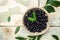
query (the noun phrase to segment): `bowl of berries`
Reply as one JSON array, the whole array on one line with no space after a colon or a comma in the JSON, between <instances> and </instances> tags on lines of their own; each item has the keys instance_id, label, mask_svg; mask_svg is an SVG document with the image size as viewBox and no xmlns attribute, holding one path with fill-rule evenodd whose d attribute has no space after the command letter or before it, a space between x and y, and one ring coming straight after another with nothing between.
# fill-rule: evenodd
<instances>
[{"instance_id":1,"label":"bowl of berries","mask_svg":"<svg viewBox=\"0 0 60 40\"><path fill-rule=\"evenodd\" d=\"M39 35L44 33L48 30L50 26L49 21L49 15L47 11L42 8L41 9L36 7L37 8L31 8L27 11L26 11L24 16L23 19L23 23L24 27L30 34L31 35Z\"/></svg>"}]
</instances>

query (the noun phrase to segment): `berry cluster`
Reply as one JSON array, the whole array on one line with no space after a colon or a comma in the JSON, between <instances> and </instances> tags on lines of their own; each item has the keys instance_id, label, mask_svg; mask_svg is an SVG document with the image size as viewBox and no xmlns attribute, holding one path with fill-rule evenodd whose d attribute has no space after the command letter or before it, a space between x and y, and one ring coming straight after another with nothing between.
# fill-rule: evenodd
<instances>
[{"instance_id":1,"label":"berry cluster","mask_svg":"<svg viewBox=\"0 0 60 40\"><path fill-rule=\"evenodd\" d=\"M29 31L34 33L35 32L40 32L44 30L44 28L45 30L47 25L48 19L48 17L46 13L44 13L46 12L39 8L34 8L29 10L28 10L24 16L23 21L23 23L25 26ZM32 17L32 12L35 11L36 15L36 21L32 22L28 20L28 17Z\"/></svg>"}]
</instances>

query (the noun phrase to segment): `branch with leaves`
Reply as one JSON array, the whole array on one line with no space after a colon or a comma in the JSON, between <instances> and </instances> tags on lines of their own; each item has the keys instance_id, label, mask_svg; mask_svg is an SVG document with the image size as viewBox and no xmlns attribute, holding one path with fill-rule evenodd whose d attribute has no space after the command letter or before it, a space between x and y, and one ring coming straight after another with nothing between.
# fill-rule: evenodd
<instances>
[{"instance_id":1,"label":"branch with leaves","mask_svg":"<svg viewBox=\"0 0 60 40\"><path fill-rule=\"evenodd\" d=\"M54 0L47 0L46 5L42 8L46 9L46 10L48 13L55 12L54 6L55 7L59 7L60 5L60 1Z\"/></svg>"},{"instance_id":2,"label":"branch with leaves","mask_svg":"<svg viewBox=\"0 0 60 40\"><path fill-rule=\"evenodd\" d=\"M43 35L38 35L36 36L28 36L28 38L21 37L19 36L20 37L15 37L16 39L21 40L28 40L26 39L33 40L37 40L35 39L40 40ZM19 32L20 28L20 26L17 26L16 31L15 29L15 34L17 34ZM52 35L53 38L57 40L59 40L59 37L56 35Z\"/></svg>"}]
</instances>

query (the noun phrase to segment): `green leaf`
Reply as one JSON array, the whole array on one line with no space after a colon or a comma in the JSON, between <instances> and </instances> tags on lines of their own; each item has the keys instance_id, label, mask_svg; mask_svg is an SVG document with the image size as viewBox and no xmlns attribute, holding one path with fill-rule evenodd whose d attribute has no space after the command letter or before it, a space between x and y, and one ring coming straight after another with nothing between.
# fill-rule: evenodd
<instances>
[{"instance_id":1,"label":"green leaf","mask_svg":"<svg viewBox=\"0 0 60 40\"><path fill-rule=\"evenodd\" d=\"M47 0L46 4L49 4L53 2L54 1L56 0Z\"/></svg>"},{"instance_id":2,"label":"green leaf","mask_svg":"<svg viewBox=\"0 0 60 40\"><path fill-rule=\"evenodd\" d=\"M36 21L36 15L34 11L32 13L33 17L28 17L28 20L34 22L32 21Z\"/></svg>"},{"instance_id":3,"label":"green leaf","mask_svg":"<svg viewBox=\"0 0 60 40\"><path fill-rule=\"evenodd\" d=\"M35 36L27 36L31 38L37 37Z\"/></svg>"},{"instance_id":4,"label":"green leaf","mask_svg":"<svg viewBox=\"0 0 60 40\"><path fill-rule=\"evenodd\" d=\"M60 5L60 1L55 1L51 2L51 6L52 5L56 7L59 7Z\"/></svg>"},{"instance_id":5,"label":"green leaf","mask_svg":"<svg viewBox=\"0 0 60 40\"><path fill-rule=\"evenodd\" d=\"M50 0L47 0L46 4L48 4Z\"/></svg>"},{"instance_id":6,"label":"green leaf","mask_svg":"<svg viewBox=\"0 0 60 40\"><path fill-rule=\"evenodd\" d=\"M44 8L48 13L55 12L54 8L52 6L48 5L44 6Z\"/></svg>"},{"instance_id":7,"label":"green leaf","mask_svg":"<svg viewBox=\"0 0 60 40\"><path fill-rule=\"evenodd\" d=\"M35 22L34 18L30 17L29 16L28 20L33 22L34 20Z\"/></svg>"},{"instance_id":8,"label":"green leaf","mask_svg":"<svg viewBox=\"0 0 60 40\"><path fill-rule=\"evenodd\" d=\"M21 40L26 40L28 38L19 37L15 37L16 39Z\"/></svg>"},{"instance_id":9,"label":"green leaf","mask_svg":"<svg viewBox=\"0 0 60 40\"><path fill-rule=\"evenodd\" d=\"M31 39L34 40L36 39L36 36L28 36L30 39L31 40Z\"/></svg>"},{"instance_id":10,"label":"green leaf","mask_svg":"<svg viewBox=\"0 0 60 40\"><path fill-rule=\"evenodd\" d=\"M57 35L53 35L51 36L57 40L59 40L58 36Z\"/></svg>"},{"instance_id":11,"label":"green leaf","mask_svg":"<svg viewBox=\"0 0 60 40\"><path fill-rule=\"evenodd\" d=\"M11 21L11 17L9 16L7 20L9 23Z\"/></svg>"},{"instance_id":12,"label":"green leaf","mask_svg":"<svg viewBox=\"0 0 60 40\"><path fill-rule=\"evenodd\" d=\"M51 4L52 6L59 7L60 5L60 1L54 0L47 0L46 4Z\"/></svg>"},{"instance_id":13,"label":"green leaf","mask_svg":"<svg viewBox=\"0 0 60 40\"><path fill-rule=\"evenodd\" d=\"M40 39L42 36L43 35L38 35L37 38L37 40L41 40Z\"/></svg>"},{"instance_id":14,"label":"green leaf","mask_svg":"<svg viewBox=\"0 0 60 40\"><path fill-rule=\"evenodd\" d=\"M33 10L33 14L32 12L33 16L33 17L36 21L36 14Z\"/></svg>"},{"instance_id":15,"label":"green leaf","mask_svg":"<svg viewBox=\"0 0 60 40\"><path fill-rule=\"evenodd\" d=\"M15 34L20 30L20 26L17 26L16 31L15 29Z\"/></svg>"},{"instance_id":16,"label":"green leaf","mask_svg":"<svg viewBox=\"0 0 60 40\"><path fill-rule=\"evenodd\" d=\"M33 39L28 39L31 40Z\"/></svg>"}]
</instances>

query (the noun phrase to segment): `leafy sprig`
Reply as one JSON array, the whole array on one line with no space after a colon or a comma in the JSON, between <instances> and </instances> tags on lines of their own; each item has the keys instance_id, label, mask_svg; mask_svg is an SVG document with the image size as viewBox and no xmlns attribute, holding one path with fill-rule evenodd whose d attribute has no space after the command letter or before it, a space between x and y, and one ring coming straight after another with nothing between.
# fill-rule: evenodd
<instances>
[{"instance_id":1,"label":"leafy sprig","mask_svg":"<svg viewBox=\"0 0 60 40\"><path fill-rule=\"evenodd\" d=\"M55 12L54 6L55 7L59 7L60 5L60 1L54 0L47 0L46 5L45 4L44 9L46 9L48 13ZM48 5L48 6L47 7L47 5Z\"/></svg>"}]
</instances>

